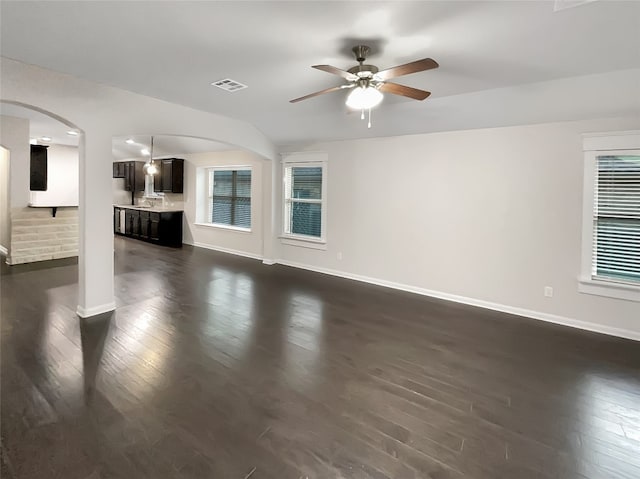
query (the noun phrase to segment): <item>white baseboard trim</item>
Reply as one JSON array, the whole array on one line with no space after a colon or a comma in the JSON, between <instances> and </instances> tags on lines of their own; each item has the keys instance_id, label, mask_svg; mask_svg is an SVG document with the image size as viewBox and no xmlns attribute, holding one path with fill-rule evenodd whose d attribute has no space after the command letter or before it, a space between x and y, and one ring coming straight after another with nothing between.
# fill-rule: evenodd
<instances>
[{"instance_id":1,"label":"white baseboard trim","mask_svg":"<svg viewBox=\"0 0 640 479\"><path fill-rule=\"evenodd\" d=\"M195 242L191 244L193 246L211 250L245 257L258 260L263 260L263 256L238 250L231 249L202 243ZM184 243L189 244L191 243Z\"/></svg>"},{"instance_id":2,"label":"white baseboard trim","mask_svg":"<svg viewBox=\"0 0 640 479\"><path fill-rule=\"evenodd\" d=\"M7 255L8 255L8 249L5 247L1 245L0 246L0 254Z\"/></svg>"},{"instance_id":3,"label":"white baseboard trim","mask_svg":"<svg viewBox=\"0 0 640 479\"><path fill-rule=\"evenodd\" d=\"M640 332L602 325L547 313L530 310L447 293L384 280L360 275L283 260L277 260L278 264L307 270L376 285L455 302L529 318L603 334L640 341Z\"/></svg>"},{"instance_id":4,"label":"white baseboard trim","mask_svg":"<svg viewBox=\"0 0 640 479\"><path fill-rule=\"evenodd\" d=\"M76 310L76 314L82 318L88 318L100 314L116 310L116 302L111 302L105 304L93 307L87 308L81 307L83 306L78 305Z\"/></svg>"},{"instance_id":5,"label":"white baseboard trim","mask_svg":"<svg viewBox=\"0 0 640 479\"><path fill-rule=\"evenodd\" d=\"M262 262L266 265L273 265L278 263L278 261L272 259L268 259L264 258Z\"/></svg>"}]
</instances>

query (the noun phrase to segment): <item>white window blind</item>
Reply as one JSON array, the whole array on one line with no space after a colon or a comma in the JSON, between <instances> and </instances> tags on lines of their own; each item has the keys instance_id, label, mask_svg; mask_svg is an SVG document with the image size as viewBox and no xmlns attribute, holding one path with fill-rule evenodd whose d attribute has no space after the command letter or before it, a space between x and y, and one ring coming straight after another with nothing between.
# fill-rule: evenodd
<instances>
[{"instance_id":1,"label":"white window blind","mask_svg":"<svg viewBox=\"0 0 640 479\"><path fill-rule=\"evenodd\" d=\"M239 170L211 169L209 183L210 212L209 219L212 224L232 226L251 229L251 170Z\"/></svg>"},{"instance_id":2,"label":"white window blind","mask_svg":"<svg viewBox=\"0 0 640 479\"><path fill-rule=\"evenodd\" d=\"M323 195L323 166L287 166L284 173L285 193L285 234L307 236L317 238L323 238L322 223Z\"/></svg>"},{"instance_id":3,"label":"white window blind","mask_svg":"<svg viewBox=\"0 0 640 479\"><path fill-rule=\"evenodd\" d=\"M594 220L593 228L594 234L592 264L592 278L611 280L636 284L640 282L640 156L628 155L608 155L596 157L596 167L597 171L594 204Z\"/></svg>"}]
</instances>

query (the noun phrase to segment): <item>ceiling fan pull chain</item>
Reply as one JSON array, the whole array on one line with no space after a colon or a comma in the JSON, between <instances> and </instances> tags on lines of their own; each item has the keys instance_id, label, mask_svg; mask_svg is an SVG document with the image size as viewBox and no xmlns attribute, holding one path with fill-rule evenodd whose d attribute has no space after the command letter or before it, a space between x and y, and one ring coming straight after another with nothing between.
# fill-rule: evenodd
<instances>
[{"instance_id":1,"label":"ceiling fan pull chain","mask_svg":"<svg viewBox=\"0 0 640 479\"><path fill-rule=\"evenodd\" d=\"M369 108L369 115L368 128L371 128L371 120L372 110L373 109Z\"/></svg>"},{"instance_id":2,"label":"ceiling fan pull chain","mask_svg":"<svg viewBox=\"0 0 640 479\"><path fill-rule=\"evenodd\" d=\"M361 120L364 120L365 118L365 111L363 108L361 111Z\"/></svg>"}]
</instances>

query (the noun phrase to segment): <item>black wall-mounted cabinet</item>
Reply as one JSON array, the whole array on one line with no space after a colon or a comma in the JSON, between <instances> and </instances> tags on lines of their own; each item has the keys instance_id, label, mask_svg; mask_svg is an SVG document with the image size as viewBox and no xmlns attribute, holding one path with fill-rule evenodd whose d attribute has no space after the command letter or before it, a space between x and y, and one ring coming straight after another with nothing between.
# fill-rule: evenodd
<instances>
[{"instance_id":1,"label":"black wall-mounted cabinet","mask_svg":"<svg viewBox=\"0 0 640 479\"><path fill-rule=\"evenodd\" d=\"M125 178L124 186L126 191L144 191L145 187L145 183L144 162L134 161L128 161L126 162L113 162L113 178Z\"/></svg>"},{"instance_id":2,"label":"black wall-mounted cabinet","mask_svg":"<svg viewBox=\"0 0 640 479\"><path fill-rule=\"evenodd\" d=\"M48 171L47 150L48 146L44 145L31 145L30 154L30 191L47 191Z\"/></svg>"},{"instance_id":3,"label":"black wall-mounted cabinet","mask_svg":"<svg viewBox=\"0 0 640 479\"><path fill-rule=\"evenodd\" d=\"M127 162L113 162L113 178L125 178L125 163Z\"/></svg>"},{"instance_id":4,"label":"black wall-mounted cabinet","mask_svg":"<svg viewBox=\"0 0 640 479\"><path fill-rule=\"evenodd\" d=\"M154 177L154 191L158 192L183 193L184 163L184 159L174 158L167 158L169 159L154 160L158 168L158 173Z\"/></svg>"},{"instance_id":5,"label":"black wall-mounted cabinet","mask_svg":"<svg viewBox=\"0 0 640 479\"><path fill-rule=\"evenodd\" d=\"M183 211L147 211L129 208L114 207L114 231L118 234L166 246L177 247L182 247L182 233ZM120 211L125 210L125 225L123 234L120 224Z\"/></svg>"}]
</instances>

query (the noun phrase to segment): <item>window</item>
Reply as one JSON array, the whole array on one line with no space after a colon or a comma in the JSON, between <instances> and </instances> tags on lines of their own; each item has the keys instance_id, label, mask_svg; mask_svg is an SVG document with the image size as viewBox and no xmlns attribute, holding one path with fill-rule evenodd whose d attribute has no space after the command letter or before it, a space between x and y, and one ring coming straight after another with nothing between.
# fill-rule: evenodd
<instances>
[{"instance_id":1,"label":"window","mask_svg":"<svg viewBox=\"0 0 640 479\"><path fill-rule=\"evenodd\" d=\"M585 156L585 204L583 232L583 274L580 291L631 300L640 300L640 149L613 149L599 149L587 152ZM603 148L608 144L603 137L598 137L597 143ZM630 146L627 141L620 146Z\"/></svg>"},{"instance_id":2,"label":"window","mask_svg":"<svg viewBox=\"0 0 640 479\"><path fill-rule=\"evenodd\" d=\"M303 241L319 243L324 243L326 239L325 223L326 211L326 163L322 161L285 161L283 165L284 179L284 196L283 237Z\"/></svg>"},{"instance_id":3,"label":"window","mask_svg":"<svg viewBox=\"0 0 640 479\"><path fill-rule=\"evenodd\" d=\"M640 282L640 151L638 156L626 155L597 155L597 184L594 213L594 243L592 276L597 278L612 279L627 282Z\"/></svg>"},{"instance_id":4,"label":"window","mask_svg":"<svg viewBox=\"0 0 640 479\"><path fill-rule=\"evenodd\" d=\"M208 206L209 204L207 223L240 228L247 230L251 228L251 170L247 168L241 169L210 168L208 178Z\"/></svg>"}]
</instances>

